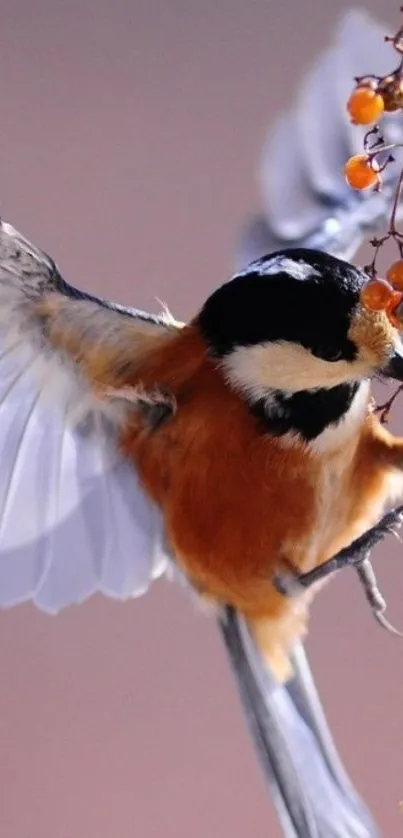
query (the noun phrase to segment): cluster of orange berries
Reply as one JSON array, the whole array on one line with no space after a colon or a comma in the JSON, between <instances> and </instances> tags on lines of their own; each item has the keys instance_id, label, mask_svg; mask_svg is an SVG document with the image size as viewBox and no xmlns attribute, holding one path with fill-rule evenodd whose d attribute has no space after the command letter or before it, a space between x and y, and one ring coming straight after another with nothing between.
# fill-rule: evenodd
<instances>
[{"instance_id":1,"label":"cluster of orange berries","mask_svg":"<svg viewBox=\"0 0 403 838\"><path fill-rule=\"evenodd\" d=\"M363 153L352 156L346 163L344 169L345 178L350 187L359 190L365 190L371 188L379 189L381 185L381 172L393 159L389 152L396 144L386 145L379 131L378 124L384 114L403 109L403 27L392 37L386 36L385 40L391 42L400 56L400 63L396 70L383 78L372 75L356 79L356 86L349 97L346 107L352 124L372 127L364 137ZM375 239L371 242L376 249L374 258L370 266L365 269L370 276L362 288L360 298L362 303L368 310L385 312L392 324L401 329L403 322L403 315L398 310L403 308L403 235L396 230L396 211L403 184L403 170L397 186L388 232L380 240ZM387 271L385 279L378 277L375 266L378 252L384 243L393 238L399 248L400 259L392 264ZM376 136L373 145L369 145L370 135ZM384 162L380 166L379 159L382 155Z\"/></svg>"},{"instance_id":2,"label":"cluster of orange berries","mask_svg":"<svg viewBox=\"0 0 403 838\"><path fill-rule=\"evenodd\" d=\"M354 125L375 125L382 117L384 113L389 113L403 108L403 76L400 68L393 73L383 78L379 78L370 76L359 79L356 87L351 94L347 104L347 110ZM348 160L345 166L345 176L348 183L351 187L360 190L379 187L381 169L374 155L381 153L381 148L372 154L367 153L355 155Z\"/></svg>"},{"instance_id":3,"label":"cluster of orange berries","mask_svg":"<svg viewBox=\"0 0 403 838\"><path fill-rule=\"evenodd\" d=\"M396 310L403 299L403 259L400 259L391 265L386 273L386 279L374 276L365 283L361 291L360 300L364 307L372 311L384 311L387 315L392 325L401 328L401 322L396 314Z\"/></svg>"}]
</instances>

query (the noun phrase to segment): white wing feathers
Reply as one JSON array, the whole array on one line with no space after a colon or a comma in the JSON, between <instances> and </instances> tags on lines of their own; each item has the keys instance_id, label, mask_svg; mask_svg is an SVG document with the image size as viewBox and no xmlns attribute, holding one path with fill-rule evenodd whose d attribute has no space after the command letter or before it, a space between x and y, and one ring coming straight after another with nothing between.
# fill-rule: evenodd
<instances>
[{"instance_id":1,"label":"white wing feathers","mask_svg":"<svg viewBox=\"0 0 403 838\"><path fill-rule=\"evenodd\" d=\"M42 294L57 290L72 298L73 310L79 293L65 284L50 259L27 242L7 224L2 223L0 229L0 607L12 606L31 599L42 609L53 613L70 604L81 602L97 591L115 598L134 597L146 591L152 579L165 569L161 515L144 494L133 467L119 457L113 424L95 400L73 364L59 355L46 340L33 306ZM133 313L108 307L100 301L86 300L107 323ZM144 323L145 328L165 328L162 323ZM80 421L72 422L77 406L81 409Z\"/></svg>"}]
</instances>

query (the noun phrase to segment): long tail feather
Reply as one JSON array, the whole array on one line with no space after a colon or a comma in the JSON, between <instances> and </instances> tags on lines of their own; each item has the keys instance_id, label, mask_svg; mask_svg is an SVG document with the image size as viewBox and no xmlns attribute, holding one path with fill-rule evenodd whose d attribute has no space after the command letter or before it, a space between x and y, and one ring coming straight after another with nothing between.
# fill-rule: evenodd
<instances>
[{"instance_id":1,"label":"long tail feather","mask_svg":"<svg viewBox=\"0 0 403 838\"><path fill-rule=\"evenodd\" d=\"M228 607L220 614L219 625L230 660L247 720L273 799L285 838L380 838L379 833L369 813L350 782L335 748L314 684L310 669L302 647L296 647L293 658L295 675L287 685L280 685L275 681L264 663L243 619L233 608Z\"/></svg>"}]
</instances>

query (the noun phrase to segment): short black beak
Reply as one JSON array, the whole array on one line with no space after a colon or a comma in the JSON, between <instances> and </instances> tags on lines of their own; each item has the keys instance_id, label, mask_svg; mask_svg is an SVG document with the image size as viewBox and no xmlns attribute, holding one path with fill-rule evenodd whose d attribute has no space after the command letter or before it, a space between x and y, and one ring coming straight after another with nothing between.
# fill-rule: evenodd
<instances>
[{"instance_id":1,"label":"short black beak","mask_svg":"<svg viewBox=\"0 0 403 838\"><path fill-rule=\"evenodd\" d=\"M381 371L383 376L387 377L392 378L398 381L403 381L403 347L399 348L396 348L394 353L390 359L387 365Z\"/></svg>"}]
</instances>

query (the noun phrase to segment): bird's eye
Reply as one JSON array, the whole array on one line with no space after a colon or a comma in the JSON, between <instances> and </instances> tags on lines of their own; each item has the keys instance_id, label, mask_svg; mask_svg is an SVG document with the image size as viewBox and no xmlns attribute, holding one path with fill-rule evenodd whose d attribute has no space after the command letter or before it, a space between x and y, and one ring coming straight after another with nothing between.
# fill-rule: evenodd
<instances>
[{"instance_id":1,"label":"bird's eye","mask_svg":"<svg viewBox=\"0 0 403 838\"><path fill-rule=\"evenodd\" d=\"M343 354L342 350L340 348L332 347L314 347L310 349L314 355L326 361L331 362L339 361Z\"/></svg>"}]
</instances>

